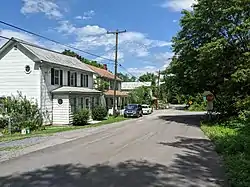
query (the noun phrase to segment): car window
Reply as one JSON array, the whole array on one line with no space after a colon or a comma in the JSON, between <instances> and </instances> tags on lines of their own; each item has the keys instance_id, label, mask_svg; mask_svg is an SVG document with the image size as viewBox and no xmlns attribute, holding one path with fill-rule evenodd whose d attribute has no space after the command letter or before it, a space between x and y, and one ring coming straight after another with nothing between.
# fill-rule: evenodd
<instances>
[{"instance_id":1,"label":"car window","mask_svg":"<svg viewBox=\"0 0 250 187\"><path fill-rule=\"evenodd\" d=\"M126 108L130 110L136 109L137 107L137 105L128 105Z\"/></svg>"},{"instance_id":2,"label":"car window","mask_svg":"<svg viewBox=\"0 0 250 187\"><path fill-rule=\"evenodd\" d=\"M142 105L142 108L148 108L150 107L146 105Z\"/></svg>"}]
</instances>

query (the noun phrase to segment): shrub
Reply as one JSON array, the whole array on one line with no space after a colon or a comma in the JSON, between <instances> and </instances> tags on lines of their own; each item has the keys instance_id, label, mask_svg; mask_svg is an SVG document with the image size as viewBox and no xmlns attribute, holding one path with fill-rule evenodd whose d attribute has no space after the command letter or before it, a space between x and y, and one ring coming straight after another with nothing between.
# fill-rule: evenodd
<instances>
[{"instance_id":1,"label":"shrub","mask_svg":"<svg viewBox=\"0 0 250 187\"><path fill-rule=\"evenodd\" d=\"M226 170L227 176L232 186L250 187L250 185L250 132L249 123L236 118L225 122L220 122L216 124L210 124L202 123L202 129L205 133L214 143L216 147L216 151L223 156L223 158Z\"/></svg>"},{"instance_id":2,"label":"shrub","mask_svg":"<svg viewBox=\"0 0 250 187\"><path fill-rule=\"evenodd\" d=\"M206 111L206 102L202 102L201 104L196 102L194 102L191 106L190 104L189 110L192 111Z\"/></svg>"},{"instance_id":3,"label":"shrub","mask_svg":"<svg viewBox=\"0 0 250 187\"><path fill-rule=\"evenodd\" d=\"M90 117L89 110L85 109L84 109L82 110L81 110L77 112L73 115L73 125L78 126L87 125L88 123L89 115Z\"/></svg>"},{"instance_id":4,"label":"shrub","mask_svg":"<svg viewBox=\"0 0 250 187\"><path fill-rule=\"evenodd\" d=\"M34 102L30 101L24 96L23 97L21 93L18 93L18 96L14 96L6 98L3 101L2 99L3 107L0 112L0 113L3 117L1 123L1 125L5 127L6 129L8 124L7 121L3 119L7 116L10 118L11 122L12 131L19 131L23 128L30 128L30 130L35 130L41 127L43 123L43 117L41 112L38 107L37 103L32 103Z\"/></svg>"},{"instance_id":5,"label":"shrub","mask_svg":"<svg viewBox=\"0 0 250 187\"><path fill-rule=\"evenodd\" d=\"M95 107L92 111L92 116L93 120L102 120L106 117L108 113L106 108L101 106L99 106Z\"/></svg>"}]
</instances>

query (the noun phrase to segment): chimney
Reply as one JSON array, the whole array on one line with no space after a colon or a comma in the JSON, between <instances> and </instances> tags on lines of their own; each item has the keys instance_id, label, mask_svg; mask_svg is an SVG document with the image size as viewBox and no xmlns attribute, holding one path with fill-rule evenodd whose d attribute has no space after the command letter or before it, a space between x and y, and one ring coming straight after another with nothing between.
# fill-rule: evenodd
<instances>
[{"instance_id":1,"label":"chimney","mask_svg":"<svg viewBox=\"0 0 250 187\"><path fill-rule=\"evenodd\" d=\"M106 71L107 69L107 64L104 64L103 66Z\"/></svg>"}]
</instances>

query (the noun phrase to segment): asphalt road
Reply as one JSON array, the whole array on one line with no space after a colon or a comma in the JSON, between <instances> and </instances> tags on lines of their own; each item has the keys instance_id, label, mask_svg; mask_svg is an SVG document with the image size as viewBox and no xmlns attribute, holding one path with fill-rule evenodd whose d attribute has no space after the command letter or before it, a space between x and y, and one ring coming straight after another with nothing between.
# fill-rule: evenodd
<instances>
[{"instance_id":1,"label":"asphalt road","mask_svg":"<svg viewBox=\"0 0 250 187\"><path fill-rule=\"evenodd\" d=\"M32 186L39 187L102 187L205 187L228 186L223 182L224 174L217 156L211 144L198 127L200 115L189 115L185 113L169 110L167 111L158 111L149 116L127 122L123 124L108 130L70 142L35 152L6 162L0 163L0 187L17 187L21 186L26 187Z\"/></svg>"}]
</instances>

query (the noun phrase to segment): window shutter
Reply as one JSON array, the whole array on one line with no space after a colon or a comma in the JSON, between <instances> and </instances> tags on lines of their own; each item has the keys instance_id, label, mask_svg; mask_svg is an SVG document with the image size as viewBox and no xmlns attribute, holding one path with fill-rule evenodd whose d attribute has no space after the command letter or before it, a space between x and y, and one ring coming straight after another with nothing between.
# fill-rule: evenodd
<instances>
[{"instance_id":1,"label":"window shutter","mask_svg":"<svg viewBox=\"0 0 250 187\"><path fill-rule=\"evenodd\" d=\"M81 74L81 87L83 87L83 74Z\"/></svg>"},{"instance_id":2,"label":"window shutter","mask_svg":"<svg viewBox=\"0 0 250 187\"><path fill-rule=\"evenodd\" d=\"M51 68L51 85L54 85L54 68Z\"/></svg>"},{"instance_id":3,"label":"window shutter","mask_svg":"<svg viewBox=\"0 0 250 187\"><path fill-rule=\"evenodd\" d=\"M70 71L68 71L68 86L70 86Z\"/></svg>"},{"instance_id":4,"label":"window shutter","mask_svg":"<svg viewBox=\"0 0 250 187\"><path fill-rule=\"evenodd\" d=\"M77 88L77 73L75 73L75 85Z\"/></svg>"},{"instance_id":5,"label":"window shutter","mask_svg":"<svg viewBox=\"0 0 250 187\"><path fill-rule=\"evenodd\" d=\"M86 75L86 86L84 87L88 87L88 75Z\"/></svg>"},{"instance_id":6,"label":"window shutter","mask_svg":"<svg viewBox=\"0 0 250 187\"><path fill-rule=\"evenodd\" d=\"M60 85L63 86L63 72L64 71L60 70Z\"/></svg>"}]
</instances>

